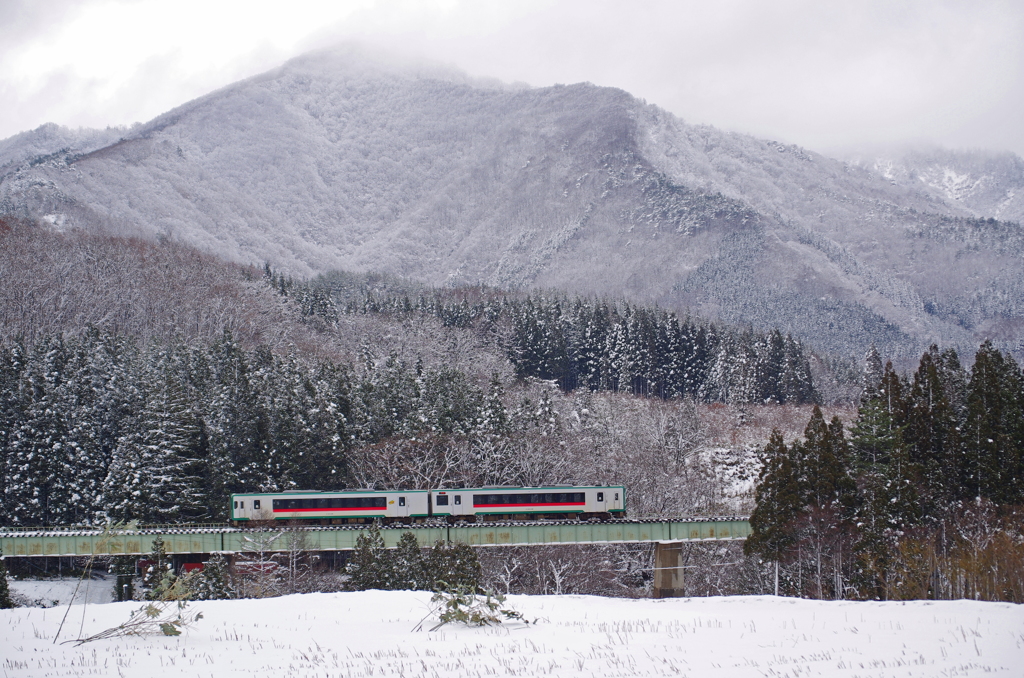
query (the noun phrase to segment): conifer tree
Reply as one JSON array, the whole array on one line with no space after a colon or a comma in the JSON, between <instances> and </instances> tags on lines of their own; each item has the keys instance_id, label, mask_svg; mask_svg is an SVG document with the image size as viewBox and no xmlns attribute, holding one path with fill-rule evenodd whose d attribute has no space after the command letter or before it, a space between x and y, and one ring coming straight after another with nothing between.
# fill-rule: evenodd
<instances>
[{"instance_id":1,"label":"conifer tree","mask_svg":"<svg viewBox=\"0 0 1024 678\"><path fill-rule=\"evenodd\" d=\"M124 602L134 599L135 577L137 573L138 559L133 556L114 556L108 566L108 573L115 575L115 581L113 597L116 602Z\"/></svg>"},{"instance_id":2,"label":"conifer tree","mask_svg":"<svg viewBox=\"0 0 1024 678\"><path fill-rule=\"evenodd\" d=\"M755 353L756 357L755 374L757 396L754 402L763 403L783 403L789 400L796 400L797 394L789 394L790 385L787 373L787 348L785 340L778 330L773 330L765 337L755 342Z\"/></svg>"},{"instance_id":3,"label":"conifer tree","mask_svg":"<svg viewBox=\"0 0 1024 678\"><path fill-rule=\"evenodd\" d=\"M958 496L957 485L959 481L959 450L962 445L960 419L956 404L963 397L959 392L963 380L962 369L955 351L940 352L934 344L923 354L918 368L914 375L908 402L907 424L902 433L907 445L908 460L914 466L914 474L920 477L934 498L947 501Z\"/></svg>"},{"instance_id":4,"label":"conifer tree","mask_svg":"<svg viewBox=\"0 0 1024 678\"><path fill-rule=\"evenodd\" d=\"M922 515L918 494L910 473L909 459L903 446L898 446L891 450L886 462L866 469L859 477L859 503L855 515L858 536L855 545L856 561L855 584L864 597L885 600L899 597L892 587L899 585L899 580L893 581L893 568L898 556L900 540L909 529L919 522Z\"/></svg>"},{"instance_id":5,"label":"conifer tree","mask_svg":"<svg viewBox=\"0 0 1024 678\"><path fill-rule=\"evenodd\" d=\"M470 591L477 591L482 572L480 563L472 547L460 542L450 542L438 540L424 559L424 571L431 590L451 590L460 587Z\"/></svg>"},{"instance_id":6,"label":"conifer tree","mask_svg":"<svg viewBox=\"0 0 1024 678\"><path fill-rule=\"evenodd\" d=\"M873 344L869 350L865 358L865 364L862 379L862 385L861 398L862 402L877 397L884 374L882 360L876 348Z\"/></svg>"},{"instance_id":7,"label":"conifer tree","mask_svg":"<svg viewBox=\"0 0 1024 678\"><path fill-rule=\"evenodd\" d=\"M172 565L164 543L161 537L157 537L152 543L151 551L147 558L150 563L143 575L142 586L147 589L146 598L150 600L158 599L166 588L165 579L171 571Z\"/></svg>"},{"instance_id":8,"label":"conifer tree","mask_svg":"<svg viewBox=\"0 0 1024 678\"><path fill-rule=\"evenodd\" d=\"M15 431L20 427L24 402L19 389L25 364L25 348L19 341L9 346L0 347L0 524L9 525L15 524L10 513L11 497L8 489L12 487L14 466L13 449Z\"/></svg>"},{"instance_id":9,"label":"conifer tree","mask_svg":"<svg viewBox=\"0 0 1024 678\"><path fill-rule=\"evenodd\" d=\"M503 401L504 397L504 389L498 374L494 373L491 378L488 394L483 398L475 429L485 438L492 439L505 437L511 429L508 413Z\"/></svg>"},{"instance_id":10,"label":"conifer tree","mask_svg":"<svg viewBox=\"0 0 1024 678\"><path fill-rule=\"evenodd\" d=\"M204 505L199 492L199 479L204 475L201 427L173 365L174 359L167 351L157 349L152 357L153 363L146 373L145 401L137 415L126 425L126 429L115 450L104 484L104 493L111 515L119 520L137 520L148 523L168 523L200 516Z\"/></svg>"},{"instance_id":11,"label":"conifer tree","mask_svg":"<svg viewBox=\"0 0 1024 678\"><path fill-rule=\"evenodd\" d=\"M851 432L850 442L853 453L853 466L856 471L875 471L881 466L889 463L896 449L902 447L902 429L896 425L884 400L878 396L864 400L858 409L858 415Z\"/></svg>"},{"instance_id":12,"label":"conifer tree","mask_svg":"<svg viewBox=\"0 0 1024 678\"><path fill-rule=\"evenodd\" d=\"M403 532L393 555L393 563L392 570L395 578L389 587L398 590L430 590L425 571L421 547L412 532Z\"/></svg>"},{"instance_id":13,"label":"conifer tree","mask_svg":"<svg viewBox=\"0 0 1024 678\"><path fill-rule=\"evenodd\" d=\"M815 596L822 599L828 594L838 597L842 593L843 552L850 514L855 502L855 485L847 469L848 450L841 421L836 417L827 425L819 407L815 406L804 433L804 442L793 446L800 482L803 507L800 518L802 536L806 541L814 570Z\"/></svg>"},{"instance_id":14,"label":"conifer tree","mask_svg":"<svg viewBox=\"0 0 1024 678\"><path fill-rule=\"evenodd\" d=\"M18 392L16 425L8 435L10 447L7 453L6 493L5 504L14 525L47 525L61 523L68 498L67 484L71 480L63 472L67 463L67 430L70 424L63 400L69 349L61 336L47 338L37 344L27 358Z\"/></svg>"},{"instance_id":15,"label":"conifer tree","mask_svg":"<svg viewBox=\"0 0 1024 678\"><path fill-rule=\"evenodd\" d=\"M354 591L371 589L388 590L392 588L394 580L393 559L386 548L378 526L375 523L357 536L355 549L346 565L346 573L349 577L346 583L346 589Z\"/></svg>"},{"instance_id":16,"label":"conifer tree","mask_svg":"<svg viewBox=\"0 0 1024 678\"><path fill-rule=\"evenodd\" d=\"M809 358L802 345L790 335L786 334L785 343L785 362L784 371L780 377L783 386L782 393L786 402L802 404L819 402L819 396L813 382Z\"/></svg>"},{"instance_id":17,"label":"conifer tree","mask_svg":"<svg viewBox=\"0 0 1024 678\"><path fill-rule=\"evenodd\" d=\"M225 506L231 493L244 492L267 485L267 479L273 472L268 458L272 445L270 438L270 423L265 400L260 391L262 370L267 368L266 362L254 370L249 356L237 343L229 331L225 332L209 350L212 375L204 424L207 432L210 458L209 494L213 505L217 507Z\"/></svg>"},{"instance_id":18,"label":"conifer tree","mask_svg":"<svg viewBox=\"0 0 1024 678\"><path fill-rule=\"evenodd\" d=\"M273 394L271 424L272 451L275 457L280 460L277 478L282 486L303 489L317 489L336 487L344 473L343 457L345 422L330 412L333 408L332 399L328 396L329 382L319 379L302 367L293 356L280 367Z\"/></svg>"},{"instance_id":19,"label":"conifer tree","mask_svg":"<svg viewBox=\"0 0 1024 678\"><path fill-rule=\"evenodd\" d=\"M1024 501L1024 465L1022 449L1024 442L1024 380L1013 357L1003 355L987 340L977 352L968 387L966 421L964 428L964 452L961 464L962 486L969 497L1009 504Z\"/></svg>"},{"instance_id":20,"label":"conifer tree","mask_svg":"<svg viewBox=\"0 0 1024 678\"><path fill-rule=\"evenodd\" d=\"M760 454L761 470L755 490L755 508L750 517L751 534L744 543L744 552L748 555L757 554L777 564L789 561L798 538L796 520L802 507L800 485L796 466L780 432L775 428Z\"/></svg>"},{"instance_id":21,"label":"conifer tree","mask_svg":"<svg viewBox=\"0 0 1024 678\"><path fill-rule=\"evenodd\" d=\"M9 586L7 580L7 571L2 552L0 552L0 609L10 609L16 607L10 596Z\"/></svg>"}]
</instances>

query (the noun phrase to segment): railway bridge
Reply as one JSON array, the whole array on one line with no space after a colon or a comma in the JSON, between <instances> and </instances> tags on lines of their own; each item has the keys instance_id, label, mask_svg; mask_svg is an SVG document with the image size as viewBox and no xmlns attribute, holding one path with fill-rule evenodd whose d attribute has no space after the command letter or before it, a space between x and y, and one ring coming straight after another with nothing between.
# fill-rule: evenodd
<instances>
[{"instance_id":1,"label":"railway bridge","mask_svg":"<svg viewBox=\"0 0 1024 678\"><path fill-rule=\"evenodd\" d=\"M596 522L557 521L492 522L455 524L431 523L382 527L380 531L387 548L395 547L404 532L411 532L423 548L441 540L462 542L475 547L529 545L621 543L655 543L655 567L654 590L656 597L672 597L681 589L680 545L684 542L742 540L750 534L749 522L741 516L712 518L637 519ZM246 551L259 531L297 530L305 534L309 550L324 552L348 551L355 548L357 537L368 528L362 525L326 526L282 526L246 528L210 524L147 526L107 530L76 527L60 528L0 528L0 549L7 558L74 557L130 555L147 555L151 550L153 541L160 537L177 567L190 562L201 562L214 553L234 554Z\"/></svg>"}]
</instances>

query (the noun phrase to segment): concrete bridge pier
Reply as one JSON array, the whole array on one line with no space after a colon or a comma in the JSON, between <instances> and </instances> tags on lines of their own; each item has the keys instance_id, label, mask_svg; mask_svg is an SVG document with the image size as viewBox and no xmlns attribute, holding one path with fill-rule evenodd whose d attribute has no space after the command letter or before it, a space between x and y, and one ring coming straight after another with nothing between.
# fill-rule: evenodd
<instances>
[{"instance_id":1,"label":"concrete bridge pier","mask_svg":"<svg viewBox=\"0 0 1024 678\"><path fill-rule=\"evenodd\" d=\"M684 597L685 593L684 578L684 570L682 566L682 542L659 542L655 544L654 577L652 594L654 598Z\"/></svg>"}]
</instances>

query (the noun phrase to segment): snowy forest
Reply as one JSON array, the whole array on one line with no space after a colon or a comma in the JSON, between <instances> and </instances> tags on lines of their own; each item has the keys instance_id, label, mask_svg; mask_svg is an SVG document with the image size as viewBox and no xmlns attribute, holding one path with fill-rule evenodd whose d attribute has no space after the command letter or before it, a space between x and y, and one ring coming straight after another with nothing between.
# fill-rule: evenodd
<instances>
[{"instance_id":1,"label":"snowy forest","mask_svg":"<svg viewBox=\"0 0 1024 678\"><path fill-rule=\"evenodd\" d=\"M0 434L4 525L64 525L135 519L145 523L223 521L231 492L356 487L429 487L464 484L633 483L631 511L642 516L722 510L722 484L695 453L702 447L697 402L805 404L817 400L807 351L789 336L722 327L650 308L561 297L515 297L492 292L487 300L468 301L479 289L405 297L365 294L357 304L321 284L294 283L271 271L227 266L177 245L151 245L123 239L57 234L16 222L5 232L5 269L23 282L4 289L5 344L0 351ZM643 470L654 460L673 475ZM198 307L179 306L190 294Z\"/></svg>"},{"instance_id":2,"label":"snowy forest","mask_svg":"<svg viewBox=\"0 0 1024 678\"><path fill-rule=\"evenodd\" d=\"M228 264L180 244L49 229L33 222L6 219L0 225L0 270L9 283L0 289L0 524L15 526L100 524L123 519L152 524L224 521L231 492L262 490L614 483L628 486L630 516L749 514L754 532L743 555L735 545L688 546L689 590L702 594L779 592L819 598L973 597L1020 601L1024 555L1017 511L1024 502L1024 381L1013 357L985 343L968 367L952 349L931 348L906 376L872 352L863 371L841 356L822 356L783 332L722 325L649 306L549 292L516 293L479 286L440 290L385 276L338 272L299 282L272 270ZM549 592L622 591L643 591L650 553L561 548L496 550L483 559L491 578L511 567L518 574L492 580L506 590ZM587 551L614 564L616 586L585 567Z\"/></svg>"},{"instance_id":3,"label":"snowy forest","mask_svg":"<svg viewBox=\"0 0 1024 678\"><path fill-rule=\"evenodd\" d=\"M986 342L979 350L968 373L954 351L931 347L912 376L900 376L874 352L868 356L864 387L855 421L844 424L837 416L828 423L816 407L801 439L788 444L777 430L761 451L762 469L755 493L756 507L750 519L754 534L744 543L747 555L759 555L777 566L775 586L787 594L821 598L914 599L918 598L1006 600L1024 603L1024 535L1021 530L1024 501L1024 382L1018 363Z\"/></svg>"}]
</instances>

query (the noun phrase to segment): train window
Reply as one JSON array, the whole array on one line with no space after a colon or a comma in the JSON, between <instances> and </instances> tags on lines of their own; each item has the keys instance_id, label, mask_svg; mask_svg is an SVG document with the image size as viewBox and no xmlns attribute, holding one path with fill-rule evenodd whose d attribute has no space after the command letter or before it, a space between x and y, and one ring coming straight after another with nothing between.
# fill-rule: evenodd
<instances>
[{"instance_id":1,"label":"train window","mask_svg":"<svg viewBox=\"0 0 1024 678\"><path fill-rule=\"evenodd\" d=\"M436 498L436 505L441 506L447 506L449 503L449 499L447 495L438 495Z\"/></svg>"},{"instance_id":2,"label":"train window","mask_svg":"<svg viewBox=\"0 0 1024 678\"><path fill-rule=\"evenodd\" d=\"M619 500L619 493L614 493L614 500L617 501Z\"/></svg>"},{"instance_id":3,"label":"train window","mask_svg":"<svg viewBox=\"0 0 1024 678\"><path fill-rule=\"evenodd\" d=\"M244 509L244 500L239 503L239 508Z\"/></svg>"},{"instance_id":4,"label":"train window","mask_svg":"<svg viewBox=\"0 0 1024 678\"><path fill-rule=\"evenodd\" d=\"M260 500L253 500L253 509L257 510L261 508L261 504Z\"/></svg>"},{"instance_id":5,"label":"train window","mask_svg":"<svg viewBox=\"0 0 1024 678\"><path fill-rule=\"evenodd\" d=\"M603 502L604 500L604 493L602 492L598 492L597 495L597 501L599 502Z\"/></svg>"},{"instance_id":6,"label":"train window","mask_svg":"<svg viewBox=\"0 0 1024 678\"><path fill-rule=\"evenodd\" d=\"M301 510L314 510L318 511L334 509L385 509L387 505L387 496L371 497L343 497L326 497L295 499L272 499L272 509L277 510L286 510L290 511Z\"/></svg>"},{"instance_id":7,"label":"train window","mask_svg":"<svg viewBox=\"0 0 1024 678\"><path fill-rule=\"evenodd\" d=\"M398 504L400 506L405 506L406 503L405 498L406 497L399 497Z\"/></svg>"},{"instance_id":8,"label":"train window","mask_svg":"<svg viewBox=\"0 0 1024 678\"><path fill-rule=\"evenodd\" d=\"M233 502L233 508L236 509L238 508L238 502L237 500Z\"/></svg>"},{"instance_id":9,"label":"train window","mask_svg":"<svg viewBox=\"0 0 1024 678\"><path fill-rule=\"evenodd\" d=\"M454 498L454 504L457 505L461 505L461 495L455 495Z\"/></svg>"}]
</instances>

